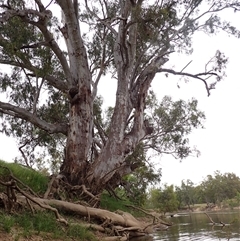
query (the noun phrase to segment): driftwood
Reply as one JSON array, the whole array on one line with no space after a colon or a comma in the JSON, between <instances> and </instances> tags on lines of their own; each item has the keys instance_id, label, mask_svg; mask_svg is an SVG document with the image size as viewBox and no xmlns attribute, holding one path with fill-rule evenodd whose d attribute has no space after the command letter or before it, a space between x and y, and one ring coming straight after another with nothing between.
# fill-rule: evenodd
<instances>
[{"instance_id":1,"label":"driftwood","mask_svg":"<svg viewBox=\"0 0 240 241\"><path fill-rule=\"evenodd\" d=\"M205 214L209 219L213 226L222 226L223 227L227 225L231 225L229 224L225 224L224 222L220 221L221 222L216 222L210 217L208 213L205 212Z\"/></svg>"}]
</instances>

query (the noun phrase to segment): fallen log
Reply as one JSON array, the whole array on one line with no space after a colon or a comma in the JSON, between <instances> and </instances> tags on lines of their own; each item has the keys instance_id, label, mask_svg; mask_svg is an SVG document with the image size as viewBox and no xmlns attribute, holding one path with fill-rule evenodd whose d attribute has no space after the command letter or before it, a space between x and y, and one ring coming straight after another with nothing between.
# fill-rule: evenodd
<instances>
[{"instance_id":1,"label":"fallen log","mask_svg":"<svg viewBox=\"0 0 240 241\"><path fill-rule=\"evenodd\" d=\"M118 236L124 237L124 233L128 233L131 237L136 235L141 236L147 235L153 232L152 225L149 226L149 223L142 222L138 220L130 214L122 211L114 212L99 208L95 208L60 200L39 198L37 197L32 197L30 201L33 205L37 205L43 208L48 206L56 208L60 212L76 214L82 217L86 217L89 222L99 221L100 225L95 225L89 224L89 228L90 227L99 231L103 231L110 230L114 234L120 234ZM18 201L22 203L27 203L27 196L18 196Z\"/></svg>"}]
</instances>

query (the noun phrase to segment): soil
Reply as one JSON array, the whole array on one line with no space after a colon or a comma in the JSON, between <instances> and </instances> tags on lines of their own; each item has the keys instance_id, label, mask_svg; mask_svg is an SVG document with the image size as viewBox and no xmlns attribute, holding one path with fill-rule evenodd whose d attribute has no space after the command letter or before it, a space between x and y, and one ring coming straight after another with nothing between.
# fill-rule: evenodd
<instances>
[{"instance_id":1,"label":"soil","mask_svg":"<svg viewBox=\"0 0 240 241\"><path fill-rule=\"evenodd\" d=\"M3 241L17 241L15 240L22 241L28 241L32 240L37 241L43 241L47 239L44 238L36 235L32 235L28 237L20 237L10 234L2 232L0 232L0 240ZM57 241L61 241L63 240L57 239L49 239L52 240Z\"/></svg>"},{"instance_id":2,"label":"soil","mask_svg":"<svg viewBox=\"0 0 240 241\"><path fill-rule=\"evenodd\" d=\"M59 239L52 238L50 234L46 234L40 235L35 234L25 235L20 232L14 231L10 231L12 232L8 233L0 229L0 241L17 241L44 241L48 240L55 241L68 241L66 238L62 239L57 238ZM70 241L70 238L69 240Z\"/></svg>"},{"instance_id":3,"label":"soil","mask_svg":"<svg viewBox=\"0 0 240 241\"><path fill-rule=\"evenodd\" d=\"M0 227L0 241L47 241L45 240L52 241L72 241L75 239L64 237L54 238L51 233L43 233L45 232L38 233L34 233L34 231L31 231L31 234L24 234L23 231L16 228L12 228L10 232L11 233L8 233ZM99 241L103 239L103 237L107 237L106 234L102 233L98 231L92 231L94 235Z\"/></svg>"}]
</instances>

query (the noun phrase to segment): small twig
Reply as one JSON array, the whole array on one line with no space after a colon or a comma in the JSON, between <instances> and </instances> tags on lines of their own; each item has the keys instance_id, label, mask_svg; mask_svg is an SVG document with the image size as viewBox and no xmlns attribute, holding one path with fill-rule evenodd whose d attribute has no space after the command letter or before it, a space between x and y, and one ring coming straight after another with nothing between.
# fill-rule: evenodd
<instances>
[{"instance_id":1,"label":"small twig","mask_svg":"<svg viewBox=\"0 0 240 241\"><path fill-rule=\"evenodd\" d=\"M56 176L54 174L50 181L48 185L48 187L46 191L47 192L45 192L43 197L45 198L43 199L47 199L52 188L52 186L55 180L56 180Z\"/></svg>"},{"instance_id":2,"label":"small twig","mask_svg":"<svg viewBox=\"0 0 240 241\"><path fill-rule=\"evenodd\" d=\"M183 72L192 62L192 59L191 61L179 72Z\"/></svg>"},{"instance_id":3,"label":"small twig","mask_svg":"<svg viewBox=\"0 0 240 241\"><path fill-rule=\"evenodd\" d=\"M29 203L29 199L26 199L28 205L31 210L32 214L34 214L34 210L30 202Z\"/></svg>"}]
</instances>

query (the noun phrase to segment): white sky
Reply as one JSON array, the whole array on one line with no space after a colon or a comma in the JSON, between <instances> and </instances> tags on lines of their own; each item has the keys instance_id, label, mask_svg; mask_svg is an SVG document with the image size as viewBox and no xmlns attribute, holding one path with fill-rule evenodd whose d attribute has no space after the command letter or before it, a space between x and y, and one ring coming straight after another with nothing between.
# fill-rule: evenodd
<instances>
[{"instance_id":1,"label":"white sky","mask_svg":"<svg viewBox=\"0 0 240 241\"><path fill-rule=\"evenodd\" d=\"M177 78L170 75L167 79L163 78L159 75L156 76L152 86L159 99L165 95L170 95L176 100L180 98L187 100L194 96L199 102L199 107L206 115L205 129L194 131L190 137L190 143L196 146L201 152L201 156L197 158L193 157L189 157L181 162L169 156L163 156L158 163L162 170L162 183L174 184L179 186L183 179L189 179L196 184L200 183L208 174L212 174L219 169L221 173L232 172L240 176L239 137L240 139L240 113L239 109L240 101L240 85L239 72L240 40L233 37L227 37L223 34L215 37L209 37L203 34L197 34L194 39L194 53L191 57L182 56L178 58L170 59L168 66L175 65L178 67L174 70L181 70L191 59L194 62L188 67L196 69L195 73L201 72L209 58L213 56L217 49L223 51L228 58L229 56L229 62L227 68L227 77L221 82L217 84L216 90L212 90L210 98L208 96L203 83L193 78L189 83L180 82L181 89L177 88ZM7 161L12 161L15 156L19 156L18 149L14 140L0 134L0 144L1 148L0 155L0 159ZM105 79L100 84L99 91L103 96L106 105L114 103L115 94L114 85L115 80ZM234 23L240 23L239 15L234 16Z\"/></svg>"}]
</instances>

